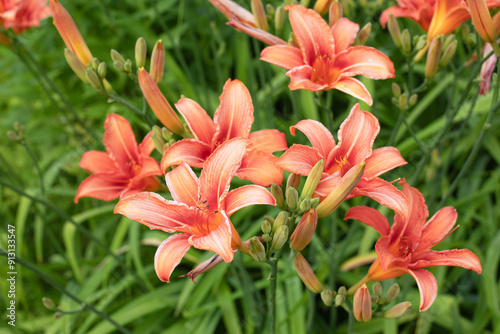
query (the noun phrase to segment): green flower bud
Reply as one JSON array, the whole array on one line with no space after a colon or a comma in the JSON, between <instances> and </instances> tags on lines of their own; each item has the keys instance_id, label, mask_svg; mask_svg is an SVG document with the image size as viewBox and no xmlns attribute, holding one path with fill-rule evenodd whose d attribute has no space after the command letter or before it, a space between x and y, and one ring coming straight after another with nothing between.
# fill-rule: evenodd
<instances>
[{"instance_id":1,"label":"green flower bud","mask_svg":"<svg viewBox=\"0 0 500 334\"><path fill-rule=\"evenodd\" d=\"M408 55L411 53L411 49L412 45L411 42L411 37L410 33L408 29L404 29L401 36L402 48L402 50L404 54Z\"/></svg>"},{"instance_id":2,"label":"green flower bud","mask_svg":"<svg viewBox=\"0 0 500 334\"><path fill-rule=\"evenodd\" d=\"M402 48L402 40L401 31L396 19L392 14L389 14L388 25L388 29L395 45L400 49Z\"/></svg>"},{"instance_id":3,"label":"green flower bud","mask_svg":"<svg viewBox=\"0 0 500 334\"><path fill-rule=\"evenodd\" d=\"M111 49L111 59L114 61L118 61L124 64L125 60L121 54L116 50L115 49Z\"/></svg>"},{"instance_id":4,"label":"green flower bud","mask_svg":"<svg viewBox=\"0 0 500 334\"><path fill-rule=\"evenodd\" d=\"M411 303L406 301L407 302L402 302L385 311L383 315L384 318L388 319L392 319L400 317L406 314L412 309L412 305Z\"/></svg>"},{"instance_id":5,"label":"green flower bud","mask_svg":"<svg viewBox=\"0 0 500 334\"><path fill-rule=\"evenodd\" d=\"M386 294L384 302L386 303L384 304L389 304L398 296L400 292L400 288L398 284L396 283L389 288Z\"/></svg>"},{"instance_id":6,"label":"green flower bud","mask_svg":"<svg viewBox=\"0 0 500 334\"><path fill-rule=\"evenodd\" d=\"M285 225L289 217L289 215L287 211L281 211L278 215L274 221L272 225L272 229L273 233L277 231L277 229L283 225Z\"/></svg>"},{"instance_id":7,"label":"green flower bud","mask_svg":"<svg viewBox=\"0 0 500 334\"><path fill-rule=\"evenodd\" d=\"M263 233L267 233L267 234L271 233L272 229L272 225L271 224L268 220L264 219L261 225L261 231L262 229Z\"/></svg>"},{"instance_id":8,"label":"green flower bud","mask_svg":"<svg viewBox=\"0 0 500 334\"><path fill-rule=\"evenodd\" d=\"M382 286L380 282L376 281L377 282L374 282L372 286L372 290L374 294L375 295L381 297L383 292L383 290Z\"/></svg>"},{"instance_id":9,"label":"green flower bud","mask_svg":"<svg viewBox=\"0 0 500 334\"><path fill-rule=\"evenodd\" d=\"M409 107L410 108L411 108L417 103L418 99L418 95L416 94L412 94L409 99L408 101Z\"/></svg>"},{"instance_id":10,"label":"green flower bud","mask_svg":"<svg viewBox=\"0 0 500 334\"><path fill-rule=\"evenodd\" d=\"M60 319L62 316L62 312L58 311L54 313L53 316L55 319Z\"/></svg>"},{"instance_id":11,"label":"green flower bud","mask_svg":"<svg viewBox=\"0 0 500 334\"><path fill-rule=\"evenodd\" d=\"M263 262L266 261L266 254L264 245L261 243L257 237L254 237L250 239L249 244L249 250L251 255L255 260L259 262Z\"/></svg>"},{"instance_id":12,"label":"green flower bud","mask_svg":"<svg viewBox=\"0 0 500 334\"><path fill-rule=\"evenodd\" d=\"M292 187L298 190L298 188L300 185L301 180L301 176L297 174L291 173L288 178L287 180L286 189L287 189L290 187Z\"/></svg>"},{"instance_id":13,"label":"green flower bud","mask_svg":"<svg viewBox=\"0 0 500 334\"><path fill-rule=\"evenodd\" d=\"M375 304L377 304L379 302L380 298L380 297L376 295L372 295L374 296L371 296L371 302Z\"/></svg>"},{"instance_id":14,"label":"green flower bud","mask_svg":"<svg viewBox=\"0 0 500 334\"><path fill-rule=\"evenodd\" d=\"M345 295L337 294L335 297L335 306L338 307L342 305L346 300L346 296Z\"/></svg>"},{"instance_id":15,"label":"green flower bud","mask_svg":"<svg viewBox=\"0 0 500 334\"><path fill-rule=\"evenodd\" d=\"M271 249L273 250L277 250L281 249L288 239L288 227L287 225L283 225L278 228L274 234L271 245Z\"/></svg>"},{"instance_id":16,"label":"green flower bud","mask_svg":"<svg viewBox=\"0 0 500 334\"><path fill-rule=\"evenodd\" d=\"M163 138L166 140L168 140L172 139L173 133L165 127L162 128L162 133L161 133Z\"/></svg>"},{"instance_id":17,"label":"green flower bud","mask_svg":"<svg viewBox=\"0 0 500 334\"><path fill-rule=\"evenodd\" d=\"M341 286L341 288L340 286L337 292L340 295L344 295L344 297L347 293L347 290L345 286Z\"/></svg>"},{"instance_id":18,"label":"green flower bud","mask_svg":"<svg viewBox=\"0 0 500 334\"><path fill-rule=\"evenodd\" d=\"M135 59L137 68L140 68L145 66L146 59L147 55L147 47L145 39L141 37L137 39L135 47Z\"/></svg>"},{"instance_id":19,"label":"green flower bud","mask_svg":"<svg viewBox=\"0 0 500 334\"><path fill-rule=\"evenodd\" d=\"M267 16L271 18L274 17L275 13L275 8L272 4L268 3L268 5L267 3L265 7L267 15Z\"/></svg>"},{"instance_id":20,"label":"green flower bud","mask_svg":"<svg viewBox=\"0 0 500 334\"><path fill-rule=\"evenodd\" d=\"M322 174L324 169L324 165L325 165L323 160L319 160L314 166L309 173L304 185L300 198L302 200L307 197L313 198L312 197L314 192L321 179Z\"/></svg>"},{"instance_id":21,"label":"green flower bud","mask_svg":"<svg viewBox=\"0 0 500 334\"><path fill-rule=\"evenodd\" d=\"M97 74L93 69L89 68L88 67L85 71L85 74L87 79L91 86L92 86L98 90L100 91L102 89L101 84L101 82Z\"/></svg>"},{"instance_id":22,"label":"green flower bud","mask_svg":"<svg viewBox=\"0 0 500 334\"><path fill-rule=\"evenodd\" d=\"M313 209L317 208L317 207L320 203L320 198L318 197L311 199L310 204L311 202L311 208Z\"/></svg>"},{"instance_id":23,"label":"green flower bud","mask_svg":"<svg viewBox=\"0 0 500 334\"><path fill-rule=\"evenodd\" d=\"M311 208L311 200L308 198L306 198L300 202L299 208L300 212L305 212L310 210Z\"/></svg>"},{"instance_id":24,"label":"green flower bud","mask_svg":"<svg viewBox=\"0 0 500 334\"><path fill-rule=\"evenodd\" d=\"M267 233L262 235L263 240L267 242L271 242L273 238L268 234Z\"/></svg>"},{"instance_id":25,"label":"green flower bud","mask_svg":"<svg viewBox=\"0 0 500 334\"><path fill-rule=\"evenodd\" d=\"M393 82L391 88L392 88L393 96L397 98L401 95L401 90L400 86L397 83Z\"/></svg>"},{"instance_id":26,"label":"green flower bud","mask_svg":"<svg viewBox=\"0 0 500 334\"><path fill-rule=\"evenodd\" d=\"M107 64L105 62L101 62L98 67L97 71L98 75L101 79L105 78L107 73Z\"/></svg>"},{"instance_id":27,"label":"green flower bud","mask_svg":"<svg viewBox=\"0 0 500 334\"><path fill-rule=\"evenodd\" d=\"M67 62L70 67L73 71L83 82L88 84L89 83L86 77L85 72L85 67L74 53L68 49L64 49L64 55Z\"/></svg>"},{"instance_id":28,"label":"green flower bud","mask_svg":"<svg viewBox=\"0 0 500 334\"><path fill-rule=\"evenodd\" d=\"M357 44L360 45L364 45L368 39L370 35L372 27L372 24L369 22L362 28L358 34L357 39Z\"/></svg>"},{"instance_id":29,"label":"green flower bud","mask_svg":"<svg viewBox=\"0 0 500 334\"><path fill-rule=\"evenodd\" d=\"M405 111L408 107L408 97L406 93L404 93L399 97L398 102L398 106L401 111Z\"/></svg>"},{"instance_id":30,"label":"green flower bud","mask_svg":"<svg viewBox=\"0 0 500 334\"><path fill-rule=\"evenodd\" d=\"M427 55L427 59L425 69L425 77L429 80L433 78L437 71L439 62L441 56L441 52L443 39L443 35L439 35L431 41Z\"/></svg>"},{"instance_id":31,"label":"green flower bud","mask_svg":"<svg viewBox=\"0 0 500 334\"><path fill-rule=\"evenodd\" d=\"M116 70L123 73L126 73L124 66L124 63L119 61L113 61L113 65Z\"/></svg>"},{"instance_id":32,"label":"green flower bud","mask_svg":"<svg viewBox=\"0 0 500 334\"><path fill-rule=\"evenodd\" d=\"M285 205L285 201L282 188L279 186L275 184L272 184L270 190L271 193L274 197L276 199L277 207L283 210L287 209L286 208Z\"/></svg>"},{"instance_id":33,"label":"green flower bud","mask_svg":"<svg viewBox=\"0 0 500 334\"><path fill-rule=\"evenodd\" d=\"M447 66L449 62L450 62L456 51L458 42L454 39L452 42L448 44L446 48L444 48L444 51L439 62L439 66L443 67Z\"/></svg>"},{"instance_id":34,"label":"green flower bud","mask_svg":"<svg viewBox=\"0 0 500 334\"><path fill-rule=\"evenodd\" d=\"M124 64L124 70L126 73L130 73L132 69L132 61L129 59L127 59Z\"/></svg>"},{"instance_id":35,"label":"green flower bud","mask_svg":"<svg viewBox=\"0 0 500 334\"><path fill-rule=\"evenodd\" d=\"M288 208L293 211L297 208L299 199L299 197L298 193L296 189L292 187L289 187L286 191L286 203Z\"/></svg>"},{"instance_id":36,"label":"green flower bud","mask_svg":"<svg viewBox=\"0 0 500 334\"><path fill-rule=\"evenodd\" d=\"M44 307L50 310L55 310L56 308L55 304L54 303L51 299L47 297L43 297L42 300L42 304L43 302Z\"/></svg>"},{"instance_id":37,"label":"green flower bud","mask_svg":"<svg viewBox=\"0 0 500 334\"><path fill-rule=\"evenodd\" d=\"M336 295L336 293L328 289L324 289L321 293L321 298L323 302L326 306L331 306L333 303L333 299Z\"/></svg>"},{"instance_id":38,"label":"green flower bud","mask_svg":"<svg viewBox=\"0 0 500 334\"><path fill-rule=\"evenodd\" d=\"M283 28L285 19L286 17L283 4L282 6L278 6L275 11L274 20L275 29L277 33L281 32Z\"/></svg>"}]
</instances>

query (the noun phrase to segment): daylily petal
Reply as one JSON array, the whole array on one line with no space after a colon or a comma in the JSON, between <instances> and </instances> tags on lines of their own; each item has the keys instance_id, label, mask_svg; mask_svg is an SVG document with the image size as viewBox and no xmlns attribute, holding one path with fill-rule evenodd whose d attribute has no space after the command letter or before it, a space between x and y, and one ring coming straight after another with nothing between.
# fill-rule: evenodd
<instances>
[{"instance_id":1,"label":"daylily petal","mask_svg":"<svg viewBox=\"0 0 500 334\"><path fill-rule=\"evenodd\" d=\"M371 106L373 103L372 97L364 85L358 80L354 78L348 77L341 77L331 88L339 90L365 102L366 103Z\"/></svg>"},{"instance_id":2,"label":"daylily petal","mask_svg":"<svg viewBox=\"0 0 500 334\"><path fill-rule=\"evenodd\" d=\"M189 207L185 204L167 200L155 193L151 192L142 192L137 194L121 199L114 209L114 213L123 215L147 226L151 229L159 229L171 233L175 231L192 233L191 225L196 221L195 212L199 211L198 209Z\"/></svg>"},{"instance_id":3,"label":"daylily petal","mask_svg":"<svg viewBox=\"0 0 500 334\"><path fill-rule=\"evenodd\" d=\"M230 185L231 180L239 167L249 141L246 139L236 138L225 142L214 151L206 161L201 172L199 192L200 197L199 201L203 203L207 201L206 205L215 208L220 208L220 203L226 195Z\"/></svg>"},{"instance_id":4,"label":"daylily petal","mask_svg":"<svg viewBox=\"0 0 500 334\"><path fill-rule=\"evenodd\" d=\"M450 33L464 22L470 18L470 14L468 9L466 3L460 0L441 0L436 2L434 9L434 14L427 32L428 34L428 45L434 37L444 33L446 35Z\"/></svg>"},{"instance_id":5,"label":"daylily petal","mask_svg":"<svg viewBox=\"0 0 500 334\"><path fill-rule=\"evenodd\" d=\"M190 99L186 98L181 98L175 105L177 109L184 118L188 126L196 139L210 146L216 130L215 125L211 118L203 108L196 102Z\"/></svg>"},{"instance_id":6,"label":"daylily petal","mask_svg":"<svg viewBox=\"0 0 500 334\"><path fill-rule=\"evenodd\" d=\"M330 175L322 179L317 186L314 192L315 195L319 196L321 200L333 191L342 178L342 174L338 172ZM323 176L326 174L325 172Z\"/></svg>"},{"instance_id":7,"label":"daylily petal","mask_svg":"<svg viewBox=\"0 0 500 334\"><path fill-rule=\"evenodd\" d=\"M118 198L123 191L128 185L128 181L124 181L111 178L109 174L94 174L86 178L79 186L74 199L75 203L77 203L81 197L91 197L99 199L105 201L110 201Z\"/></svg>"},{"instance_id":8,"label":"daylily petal","mask_svg":"<svg viewBox=\"0 0 500 334\"><path fill-rule=\"evenodd\" d=\"M247 24L243 22L237 17L233 15L230 17L230 21L227 24L247 34L252 37L256 38L266 44L271 45L287 45L287 43L283 40L268 32L251 25Z\"/></svg>"},{"instance_id":9,"label":"daylily petal","mask_svg":"<svg viewBox=\"0 0 500 334\"><path fill-rule=\"evenodd\" d=\"M103 141L104 146L109 154L117 163L120 167L124 166L131 161L138 161L138 154L137 143L133 132L129 122L122 116L115 114L109 114L106 119L104 126L105 130Z\"/></svg>"},{"instance_id":10,"label":"daylily petal","mask_svg":"<svg viewBox=\"0 0 500 334\"><path fill-rule=\"evenodd\" d=\"M381 214L378 210L365 206L358 206L352 208L348 210L345 216L344 220L355 219L375 229L382 237L389 235L390 227L387 218Z\"/></svg>"},{"instance_id":11,"label":"daylily petal","mask_svg":"<svg viewBox=\"0 0 500 334\"><path fill-rule=\"evenodd\" d=\"M299 48L287 45L273 45L265 48L261 53L260 59L262 60L289 70L295 67L304 65L303 55Z\"/></svg>"},{"instance_id":12,"label":"daylily petal","mask_svg":"<svg viewBox=\"0 0 500 334\"><path fill-rule=\"evenodd\" d=\"M390 7L383 11L380 17L380 23L383 28L385 28L389 18L389 15L392 14L396 18L400 17L404 17L409 18L416 22L426 31L427 31L430 21L426 22L425 21L419 22L421 14L420 11L415 8L403 8L396 6L392 6L394 7Z\"/></svg>"},{"instance_id":13,"label":"daylily petal","mask_svg":"<svg viewBox=\"0 0 500 334\"><path fill-rule=\"evenodd\" d=\"M303 59L306 64L313 65L317 55L325 55L329 56L333 59L335 56L334 40L329 26L321 16L313 10L299 5L287 5L284 10L289 10L289 19L294 33L303 54Z\"/></svg>"},{"instance_id":14,"label":"daylily petal","mask_svg":"<svg viewBox=\"0 0 500 334\"><path fill-rule=\"evenodd\" d=\"M276 205L276 200L272 195L266 188L256 185L248 185L229 191L223 202L223 208L229 218L234 212L235 212L242 208L252 205L259 204Z\"/></svg>"},{"instance_id":15,"label":"daylily petal","mask_svg":"<svg viewBox=\"0 0 500 334\"><path fill-rule=\"evenodd\" d=\"M303 89L311 91L317 91L324 90L330 87L326 84L321 84L311 81L313 70L312 66L306 65L296 67L287 72L286 75L290 77L291 80L289 86L288 86L290 90L294 90Z\"/></svg>"},{"instance_id":16,"label":"daylily petal","mask_svg":"<svg viewBox=\"0 0 500 334\"><path fill-rule=\"evenodd\" d=\"M321 123L317 121L313 120L303 120L298 122L295 126L291 126L290 129L291 134L295 136L296 129L297 129L304 133L311 143L313 147L317 149L320 155L326 158L328 155L335 146L335 141L330 131Z\"/></svg>"},{"instance_id":17,"label":"daylily petal","mask_svg":"<svg viewBox=\"0 0 500 334\"><path fill-rule=\"evenodd\" d=\"M188 241L190 235L182 233L172 235L161 243L156 252L154 262L156 274L160 280L170 282L170 275L182 259L191 246Z\"/></svg>"},{"instance_id":18,"label":"daylily petal","mask_svg":"<svg viewBox=\"0 0 500 334\"><path fill-rule=\"evenodd\" d=\"M235 138L247 138L254 120L253 113L254 109L249 91L241 81L228 79L225 84L220 99L220 105L217 109L214 115L214 122L219 125L214 137L212 144L216 146L225 141Z\"/></svg>"},{"instance_id":19,"label":"daylily petal","mask_svg":"<svg viewBox=\"0 0 500 334\"><path fill-rule=\"evenodd\" d=\"M276 184L281 185L283 178L283 171L280 167L276 165L278 158L270 153L267 153L259 150L249 149L242 160L241 165L235 174L241 179L244 179L252 181L252 183L266 187L268 187L272 184Z\"/></svg>"},{"instance_id":20,"label":"daylily petal","mask_svg":"<svg viewBox=\"0 0 500 334\"><path fill-rule=\"evenodd\" d=\"M180 165L184 162L193 167L201 168L208 157L212 152L210 146L200 141L192 139L185 139L176 142L165 151L161 161L161 169L164 173L168 167L175 165Z\"/></svg>"},{"instance_id":21,"label":"daylily petal","mask_svg":"<svg viewBox=\"0 0 500 334\"><path fill-rule=\"evenodd\" d=\"M271 153L278 151L282 151L288 149L288 147L285 134L278 130L272 129L262 130L253 132L249 134L248 138L251 144L250 148L255 150L259 150L264 152Z\"/></svg>"},{"instance_id":22,"label":"daylily petal","mask_svg":"<svg viewBox=\"0 0 500 334\"><path fill-rule=\"evenodd\" d=\"M452 249L454 250L436 251L430 250L417 255L412 260L410 268L417 269L425 267L444 266L458 266L466 269L473 270L479 274L482 272L482 266L477 256L469 250L465 249Z\"/></svg>"},{"instance_id":23,"label":"daylily petal","mask_svg":"<svg viewBox=\"0 0 500 334\"><path fill-rule=\"evenodd\" d=\"M366 164L365 171L363 177L368 178L376 177L388 171L400 166L407 164L407 163L402 157L398 149L394 147L384 147L373 150L371 156L366 159Z\"/></svg>"},{"instance_id":24,"label":"daylily petal","mask_svg":"<svg viewBox=\"0 0 500 334\"><path fill-rule=\"evenodd\" d=\"M116 174L120 172L113 161L106 152L96 151L89 151L84 153L81 160L79 164L80 167L95 174L100 173L109 173Z\"/></svg>"},{"instance_id":25,"label":"daylily petal","mask_svg":"<svg viewBox=\"0 0 500 334\"><path fill-rule=\"evenodd\" d=\"M423 227L422 233L420 238L420 242L415 252L423 251L429 249L443 240L449 233L455 224L457 219L458 215L456 211L453 207L446 207L439 210Z\"/></svg>"},{"instance_id":26,"label":"daylily petal","mask_svg":"<svg viewBox=\"0 0 500 334\"><path fill-rule=\"evenodd\" d=\"M375 178L368 180L362 177L357 186L349 196L348 199L359 196L367 196L373 199L379 203L393 210L403 216L407 214L408 210L408 201L403 193L390 183L379 178Z\"/></svg>"},{"instance_id":27,"label":"daylily petal","mask_svg":"<svg viewBox=\"0 0 500 334\"><path fill-rule=\"evenodd\" d=\"M157 161L153 158L149 156L141 156L139 160L139 164L141 167L140 172L131 180L134 181L148 176L152 176L154 175L158 176L163 175L163 174Z\"/></svg>"},{"instance_id":28,"label":"daylily petal","mask_svg":"<svg viewBox=\"0 0 500 334\"><path fill-rule=\"evenodd\" d=\"M388 57L380 51L374 48L365 46L356 46L349 48L343 52L336 55L334 66L335 69L344 76L350 76L361 75L373 79L386 79L395 77L395 72L394 65Z\"/></svg>"},{"instance_id":29,"label":"daylily petal","mask_svg":"<svg viewBox=\"0 0 500 334\"><path fill-rule=\"evenodd\" d=\"M230 19L234 16L238 17L242 21L255 27L257 25L253 14L249 11L232 1L228 0L210 0L211 3L229 19Z\"/></svg>"},{"instance_id":30,"label":"daylily petal","mask_svg":"<svg viewBox=\"0 0 500 334\"><path fill-rule=\"evenodd\" d=\"M377 118L368 112L360 110L358 103L352 109L348 117L341 125L338 134L339 141L335 153L335 157L346 157L351 165L355 165L369 157L372 153L372 149L373 143L380 129L380 128Z\"/></svg>"},{"instance_id":31,"label":"daylily petal","mask_svg":"<svg viewBox=\"0 0 500 334\"><path fill-rule=\"evenodd\" d=\"M405 212L404 216L400 213L395 216L393 232L393 235L403 236L407 237L411 240L419 240L421 237L422 230L429 213L423 195L415 188L406 183L405 179L402 179L399 184L403 185L403 194L408 200L409 206ZM413 245L414 250L418 245Z\"/></svg>"},{"instance_id":32,"label":"daylily petal","mask_svg":"<svg viewBox=\"0 0 500 334\"><path fill-rule=\"evenodd\" d=\"M144 155L149 156L155 148L155 146L151 136L152 136L152 131L146 135L141 143L138 147L139 154L143 154Z\"/></svg>"},{"instance_id":33,"label":"daylily petal","mask_svg":"<svg viewBox=\"0 0 500 334\"><path fill-rule=\"evenodd\" d=\"M417 283L420 293L420 306L419 310L422 312L428 309L432 304L437 296L437 283L435 278L432 273L426 270L420 269L416 270L407 270L415 279Z\"/></svg>"},{"instance_id":34,"label":"daylily petal","mask_svg":"<svg viewBox=\"0 0 500 334\"><path fill-rule=\"evenodd\" d=\"M303 145L295 144L287 150L275 163L284 170L297 174L307 176L310 171L319 160L324 159L319 153L318 149Z\"/></svg>"},{"instance_id":35,"label":"daylily petal","mask_svg":"<svg viewBox=\"0 0 500 334\"><path fill-rule=\"evenodd\" d=\"M222 257L218 254L214 254L211 258L203 262L198 265L192 270L186 274L179 277L189 277L193 282L194 283L197 276L211 269L223 261ZM233 250L233 253L237 252L237 250Z\"/></svg>"},{"instance_id":36,"label":"daylily petal","mask_svg":"<svg viewBox=\"0 0 500 334\"><path fill-rule=\"evenodd\" d=\"M160 185L158 178L153 176L143 177L139 179L134 179L130 181L128 186L129 188L124 190L120 195L120 199L134 194L143 191L151 191L153 192L159 189Z\"/></svg>"},{"instance_id":37,"label":"daylily petal","mask_svg":"<svg viewBox=\"0 0 500 334\"><path fill-rule=\"evenodd\" d=\"M335 43L335 49L336 55L345 50L353 44L357 36L359 29L359 25L355 23L344 17L342 17L331 27L331 31L333 35Z\"/></svg>"},{"instance_id":38,"label":"daylily petal","mask_svg":"<svg viewBox=\"0 0 500 334\"><path fill-rule=\"evenodd\" d=\"M189 206L195 206L198 201L198 195L199 181L196 175L188 165L183 163L177 167L170 172L167 173L165 177L167 186L172 196L175 201L187 204Z\"/></svg>"},{"instance_id":39,"label":"daylily petal","mask_svg":"<svg viewBox=\"0 0 500 334\"><path fill-rule=\"evenodd\" d=\"M378 256L380 262L380 266L383 271L388 271L392 269L390 268L397 267L406 268L411 260L411 257L406 254L406 256L396 256L399 254L394 254L391 251L392 245L393 247L390 234L382 237L376 242L375 247L376 252Z\"/></svg>"},{"instance_id":40,"label":"daylily petal","mask_svg":"<svg viewBox=\"0 0 500 334\"><path fill-rule=\"evenodd\" d=\"M231 262L234 257L234 253L231 247L231 241L232 237L231 232L231 223L223 210L218 213L222 218L222 219L218 227L205 236L200 236L192 235L189 239L189 243L196 248L205 250L209 250L214 252L220 255L225 262Z\"/></svg>"}]
</instances>

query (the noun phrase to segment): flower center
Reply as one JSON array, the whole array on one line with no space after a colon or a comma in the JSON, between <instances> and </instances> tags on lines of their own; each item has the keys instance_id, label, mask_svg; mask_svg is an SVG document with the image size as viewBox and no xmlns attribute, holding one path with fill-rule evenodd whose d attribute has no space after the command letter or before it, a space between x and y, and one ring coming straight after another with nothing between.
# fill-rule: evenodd
<instances>
[{"instance_id":1,"label":"flower center","mask_svg":"<svg viewBox=\"0 0 500 334\"><path fill-rule=\"evenodd\" d=\"M328 55L317 55L312 67L311 81L324 85L333 85L337 81L338 77L338 73L334 69L333 65L335 60Z\"/></svg>"}]
</instances>

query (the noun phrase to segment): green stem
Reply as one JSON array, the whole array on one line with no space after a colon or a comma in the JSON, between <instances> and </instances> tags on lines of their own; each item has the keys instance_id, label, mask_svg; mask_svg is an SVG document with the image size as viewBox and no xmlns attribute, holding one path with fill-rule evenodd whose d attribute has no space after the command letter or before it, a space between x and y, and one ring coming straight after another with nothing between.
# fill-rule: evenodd
<instances>
[{"instance_id":1,"label":"green stem","mask_svg":"<svg viewBox=\"0 0 500 334\"><path fill-rule=\"evenodd\" d=\"M112 319L106 314L98 310L93 306L81 300L63 287L52 278L48 275L41 271L35 266L25 260L21 259L16 256L15 258L15 262L20 264L33 272L39 277L51 285L57 290L70 298L81 305L83 308L87 309L103 319L109 322L118 330L123 333L131 334L133 333L119 324ZM0 249L0 254L8 258L8 253L4 249Z\"/></svg>"},{"instance_id":2,"label":"green stem","mask_svg":"<svg viewBox=\"0 0 500 334\"><path fill-rule=\"evenodd\" d=\"M41 195L44 196L45 194L45 189L44 185L43 174L40 168L36 158L34 154L30 148L27 144L25 140L23 140L22 143L23 146L27 152L30 158L33 162L38 174L40 186Z\"/></svg>"},{"instance_id":3,"label":"green stem","mask_svg":"<svg viewBox=\"0 0 500 334\"><path fill-rule=\"evenodd\" d=\"M270 281L270 290L268 307L270 323L270 334L275 334L276 324L276 298L277 278L278 258L271 258L268 262L271 267L269 279Z\"/></svg>"},{"instance_id":4,"label":"green stem","mask_svg":"<svg viewBox=\"0 0 500 334\"><path fill-rule=\"evenodd\" d=\"M112 99L126 107L135 113L143 119L150 127L154 125L152 121L143 110L140 109L124 98L116 94L107 92L108 97Z\"/></svg>"}]
</instances>

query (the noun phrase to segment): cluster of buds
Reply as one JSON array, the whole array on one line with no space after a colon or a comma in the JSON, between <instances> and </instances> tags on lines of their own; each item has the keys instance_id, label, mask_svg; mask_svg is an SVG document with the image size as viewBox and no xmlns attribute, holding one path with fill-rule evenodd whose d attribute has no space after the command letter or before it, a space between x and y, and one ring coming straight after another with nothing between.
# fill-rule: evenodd
<instances>
[{"instance_id":1,"label":"cluster of buds","mask_svg":"<svg viewBox=\"0 0 500 334\"><path fill-rule=\"evenodd\" d=\"M402 33L399 26L399 25L395 17L390 13L388 23L388 29L390 33L392 39L394 43L401 51L405 56L410 56L412 51L412 42L410 33L408 29L404 29Z\"/></svg>"},{"instance_id":2,"label":"cluster of buds","mask_svg":"<svg viewBox=\"0 0 500 334\"><path fill-rule=\"evenodd\" d=\"M85 70L85 74L86 82L96 89L99 92L104 94L112 91L111 85L109 83L105 78L107 73L107 65L105 62L101 62L96 58L94 57L92 62Z\"/></svg>"},{"instance_id":3,"label":"cluster of buds","mask_svg":"<svg viewBox=\"0 0 500 334\"><path fill-rule=\"evenodd\" d=\"M166 128L164 127L160 128L159 126L154 125L152 129L153 133L151 137L153 141L155 148L159 153L163 155L167 148L171 145L176 141L173 137L173 133Z\"/></svg>"},{"instance_id":4,"label":"cluster of buds","mask_svg":"<svg viewBox=\"0 0 500 334\"><path fill-rule=\"evenodd\" d=\"M114 68L118 71L125 74L129 75L129 77L133 78L132 69L132 61L129 59L125 59L117 50L113 49L112 49L110 54L112 59Z\"/></svg>"},{"instance_id":5,"label":"cluster of buds","mask_svg":"<svg viewBox=\"0 0 500 334\"><path fill-rule=\"evenodd\" d=\"M417 103L418 99L418 95L416 94L412 94L412 95L408 97L409 93L407 92L402 92L401 88L397 83L393 83L392 86L392 91L393 95L392 102L395 105L403 112L409 109L410 109Z\"/></svg>"},{"instance_id":6,"label":"cluster of buds","mask_svg":"<svg viewBox=\"0 0 500 334\"><path fill-rule=\"evenodd\" d=\"M347 290L345 286L341 286L337 291L333 291L329 289L324 289L321 293L321 297L323 302L326 306L330 306L335 305L335 307L338 307L342 305L346 302L347 298Z\"/></svg>"},{"instance_id":7,"label":"cluster of buds","mask_svg":"<svg viewBox=\"0 0 500 334\"><path fill-rule=\"evenodd\" d=\"M12 141L18 143L23 143L25 138L24 134L25 132L25 127L19 123L15 121L13 128L13 130L8 130L7 133L7 137Z\"/></svg>"},{"instance_id":8,"label":"cluster of buds","mask_svg":"<svg viewBox=\"0 0 500 334\"><path fill-rule=\"evenodd\" d=\"M427 80L432 79L436 73L439 67L445 67L450 62L456 51L457 47L457 43L454 33L445 38L443 34L435 37L431 42L428 51L427 55L427 59L425 69L425 76Z\"/></svg>"}]
</instances>

